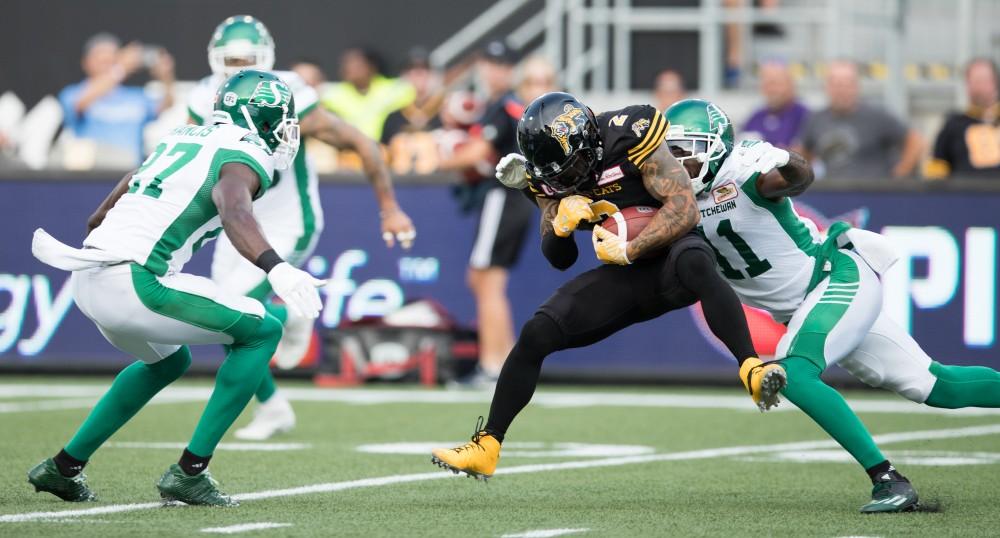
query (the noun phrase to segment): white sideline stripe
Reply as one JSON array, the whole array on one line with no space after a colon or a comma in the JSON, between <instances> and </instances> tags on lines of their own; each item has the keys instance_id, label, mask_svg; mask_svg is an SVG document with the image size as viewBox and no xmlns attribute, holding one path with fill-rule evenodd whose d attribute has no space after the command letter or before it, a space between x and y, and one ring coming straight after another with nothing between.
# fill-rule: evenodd
<instances>
[{"instance_id":1,"label":"white sideline stripe","mask_svg":"<svg viewBox=\"0 0 1000 538\"><path fill-rule=\"evenodd\" d=\"M98 401L96 397L89 398L74 398L52 399L23 402L0 403L0 414L5 414L25 412L79 409L88 409L93 407ZM161 397L156 397L146 405L179 403L205 401L207 399L199 396L166 394Z\"/></svg>"},{"instance_id":2,"label":"white sideline stripe","mask_svg":"<svg viewBox=\"0 0 1000 538\"><path fill-rule=\"evenodd\" d=\"M746 395L714 395L674 393L568 392L550 392L542 390L533 397L532 405L550 407L634 407L712 409L730 409L758 413L757 408ZM493 394L484 392L371 389L285 388L281 393L292 401L337 402L355 405L403 404L444 404L489 403ZM848 399L851 408L860 413L893 413L959 416L987 416L1000 415L1000 409L981 408L943 409L914 403L899 397L888 399ZM107 390L107 386L59 384L30 386L0 383L0 397L71 397L92 396L94 400L78 405L87 409ZM211 393L212 387L186 387L167 387L149 403L155 404L206 401ZM768 412L796 411L795 407L787 403ZM38 401L18 404L0 404L0 413L4 413L2 405L37 405Z\"/></svg>"},{"instance_id":3,"label":"white sideline stripe","mask_svg":"<svg viewBox=\"0 0 1000 538\"><path fill-rule=\"evenodd\" d=\"M520 533L503 534L501 538L549 538L553 537L580 533L589 531L589 528L578 528L576 529L564 528L558 529L544 529L532 530Z\"/></svg>"},{"instance_id":4,"label":"white sideline stripe","mask_svg":"<svg viewBox=\"0 0 1000 538\"><path fill-rule=\"evenodd\" d=\"M657 462L689 460L736 456L755 453L790 450L807 450L837 447L837 443L832 440L783 443L768 445L736 446L649 455L543 464L524 465L498 469L497 474L522 474L539 472L619 466ZM462 476L443 471L431 472L360 479L342 482L323 483L275 490L269 490L233 495L236 500L245 501L341 491L354 489L449 478ZM127 512L156 508L163 505L157 502L101 506L94 508L0 515L0 523L22 522L58 518L66 518ZM899 442L967 437L1000 434L1000 424L960 428L891 433L875 436L874 440L881 445Z\"/></svg>"},{"instance_id":5,"label":"white sideline stripe","mask_svg":"<svg viewBox=\"0 0 1000 538\"><path fill-rule=\"evenodd\" d=\"M288 451L309 449L313 446L308 443L257 443L223 442L218 445L217 449L229 451ZM113 448L156 449L165 449L178 450L186 448L188 444L187 442L109 442L105 446Z\"/></svg>"},{"instance_id":6,"label":"white sideline stripe","mask_svg":"<svg viewBox=\"0 0 1000 538\"><path fill-rule=\"evenodd\" d=\"M256 530L290 527L294 525L287 523L260 522L258 523L252 523L240 524L223 527L214 527L201 529L201 533L233 534Z\"/></svg>"}]
</instances>

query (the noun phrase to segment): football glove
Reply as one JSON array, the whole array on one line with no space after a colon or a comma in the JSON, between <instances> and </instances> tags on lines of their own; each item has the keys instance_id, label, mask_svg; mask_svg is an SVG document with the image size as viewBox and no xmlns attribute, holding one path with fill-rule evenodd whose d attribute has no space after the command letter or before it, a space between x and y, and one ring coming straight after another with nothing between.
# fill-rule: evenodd
<instances>
[{"instance_id":1,"label":"football glove","mask_svg":"<svg viewBox=\"0 0 1000 538\"><path fill-rule=\"evenodd\" d=\"M268 281L277 296L282 299L293 314L310 319L315 319L323 306L317 288L326 284L325 280L316 279L308 273L294 267L285 261L274 266L267 274Z\"/></svg>"},{"instance_id":2,"label":"football glove","mask_svg":"<svg viewBox=\"0 0 1000 538\"><path fill-rule=\"evenodd\" d=\"M632 262L628 259L627 252L627 248L628 242L621 239L615 234L598 225L593 228L592 240L597 258L602 262L621 265L628 265Z\"/></svg>"},{"instance_id":3,"label":"football glove","mask_svg":"<svg viewBox=\"0 0 1000 538\"><path fill-rule=\"evenodd\" d=\"M501 183L507 187L520 190L528 186L526 167L526 158L518 153L510 153L500 160L495 169L496 171L495 176Z\"/></svg>"},{"instance_id":4,"label":"football glove","mask_svg":"<svg viewBox=\"0 0 1000 538\"><path fill-rule=\"evenodd\" d=\"M736 152L741 163L749 167L755 172L765 174L777 168L784 166L789 163L790 155L788 151L775 147L769 143L761 141L750 145L742 145Z\"/></svg>"},{"instance_id":5,"label":"football glove","mask_svg":"<svg viewBox=\"0 0 1000 538\"><path fill-rule=\"evenodd\" d=\"M577 228L581 221L591 221L594 217L594 213L590 206L592 200L583 196L577 195L572 195L560 200L557 214L553 219L552 224L556 235L560 237L569 237Z\"/></svg>"}]
</instances>

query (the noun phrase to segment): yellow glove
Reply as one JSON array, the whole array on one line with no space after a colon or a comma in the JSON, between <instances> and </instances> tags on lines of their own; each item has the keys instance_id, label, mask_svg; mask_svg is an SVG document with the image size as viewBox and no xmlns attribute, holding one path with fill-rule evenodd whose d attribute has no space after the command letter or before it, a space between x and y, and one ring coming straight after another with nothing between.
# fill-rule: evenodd
<instances>
[{"instance_id":1,"label":"yellow glove","mask_svg":"<svg viewBox=\"0 0 1000 538\"><path fill-rule=\"evenodd\" d=\"M589 221L595 217L590 205L593 201L583 196L577 195L572 195L560 200L557 215L553 218L552 223L555 234L560 237L569 237L577 228L581 221Z\"/></svg>"},{"instance_id":2,"label":"yellow glove","mask_svg":"<svg viewBox=\"0 0 1000 538\"><path fill-rule=\"evenodd\" d=\"M611 263L621 265L628 265L632 263L627 256L627 248L628 242L621 239L616 235L598 225L593 228L593 234L592 238L596 255L598 259L605 263Z\"/></svg>"},{"instance_id":3,"label":"yellow glove","mask_svg":"<svg viewBox=\"0 0 1000 538\"><path fill-rule=\"evenodd\" d=\"M745 360L740 368L739 376L754 402L762 412L778 405L780 400L778 394L787 385L787 375L784 369L779 363L773 362L764 363L759 358L751 357Z\"/></svg>"}]
</instances>

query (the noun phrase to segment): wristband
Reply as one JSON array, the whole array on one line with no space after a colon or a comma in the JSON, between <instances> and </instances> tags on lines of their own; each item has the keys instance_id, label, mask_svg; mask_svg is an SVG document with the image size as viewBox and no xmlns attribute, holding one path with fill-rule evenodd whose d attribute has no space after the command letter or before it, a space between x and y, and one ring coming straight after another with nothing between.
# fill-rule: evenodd
<instances>
[{"instance_id":1,"label":"wristband","mask_svg":"<svg viewBox=\"0 0 1000 538\"><path fill-rule=\"evenodd\" d=\"M260 255L255 262L255 265L267 273L268 273L277 265L284 263L284 260L276 253L274 249L269 249Z\"/></svg>"}]
</instances>

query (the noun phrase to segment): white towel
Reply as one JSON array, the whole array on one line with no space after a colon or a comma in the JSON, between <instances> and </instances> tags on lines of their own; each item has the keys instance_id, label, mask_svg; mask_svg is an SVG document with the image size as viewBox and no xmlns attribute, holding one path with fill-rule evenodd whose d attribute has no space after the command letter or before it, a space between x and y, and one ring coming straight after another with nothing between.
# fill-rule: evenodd
<instances>
[{"instance_id":1,"label":"white towel","mask_svg":"<svg viewBox=\"0 0 1000 538\"><path fill-rule=\"evenodd\" d=\"M33 234L32 247L32 253L39 260L53 267L68 271L77 271L125 261L120 257L98 249L79 249L71 247L59 241L39 227Z\"/></svg>"},{"instance_id":2,"label":"white towel","mask_svg":"<svg viewBox=\"0 0 1000 538\"><path fill-rule=\"evenodd\" d=\"M877 233L852 227L840 237L845 238L853 244L855 252L878 274L884 274L901 256L888 239Z\"/></svg>"}]
</instances>

